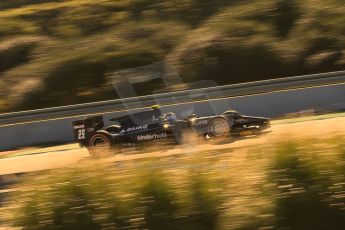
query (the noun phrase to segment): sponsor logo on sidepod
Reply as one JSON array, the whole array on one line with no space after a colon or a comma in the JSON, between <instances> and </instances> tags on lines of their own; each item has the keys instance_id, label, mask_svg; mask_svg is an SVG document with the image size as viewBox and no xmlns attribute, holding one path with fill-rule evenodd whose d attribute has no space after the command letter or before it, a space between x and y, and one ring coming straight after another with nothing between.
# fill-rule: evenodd
<instances>
[{"instance_id":1,"label":"sponsor logo on sidepod","mask_svg":"<svg viewBox=\"0 0 345 230\"><path fill-rule=\"evenodd\" d=\"M148 128L148 125L143 125L141 126L131 127L126 130L127 132L139 130L146 129Z\"/></svg>"},{"instance_id":2,"label":"sponsor logo on sidepod","mask_svg":"<svg viewBox=\"0 0 345 230\"><path fill-rule=\"evenodd\" d=\"M143 141L157 139L167 138L167 134L165 133L162 133L158 134L151 134L141 135L137 136L138 141Z\"/></svg>"},{"instance_id":3,"label":"sponsor logo on sidepod","mask_svg":"<svg viewBox=\"0 0 345 230\"><path fill-rule=\"evenodd\" d=\"M195 123L196 126L207 125L208 121L209 120L197 120Z\"/></svg>"}]
</instances>

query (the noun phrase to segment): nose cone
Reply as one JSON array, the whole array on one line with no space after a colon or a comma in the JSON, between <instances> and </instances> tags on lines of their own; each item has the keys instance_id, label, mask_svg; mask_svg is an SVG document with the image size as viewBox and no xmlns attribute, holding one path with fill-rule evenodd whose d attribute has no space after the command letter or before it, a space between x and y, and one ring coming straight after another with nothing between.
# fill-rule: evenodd
<instances>
[{"instance_id":1,"label":"nose cone","mask_svg":"<svg viewBox=\"0 0 345 230\"><path fill-rule=\"evenodd\" d=\"M264 121L268 123L270 123L270 118L263 118Z\"/></svg>"},{"instance_id":2,"label":"nose cone","mask_svg":"<svg viewBox=\"0 0 345 230\"><path fill-rule=\"evenodd\" d=\"M270 118L266 118L262 117L263 118L258 118L258 120L256 122L260 124L262 130L263 129L267 129L271 127L270 122Z\"/></svg>"},{"instance_id":3,"label":"nose cone","mask_svg":"<svg viewBox=\"0 0 345 230\"><path fill-rule=\"evenodd\" d=\"M262 117L247 116L243 116L243 118L245 118L253 122L270 122L270 118Z\"/></svg>"}]
</instances>

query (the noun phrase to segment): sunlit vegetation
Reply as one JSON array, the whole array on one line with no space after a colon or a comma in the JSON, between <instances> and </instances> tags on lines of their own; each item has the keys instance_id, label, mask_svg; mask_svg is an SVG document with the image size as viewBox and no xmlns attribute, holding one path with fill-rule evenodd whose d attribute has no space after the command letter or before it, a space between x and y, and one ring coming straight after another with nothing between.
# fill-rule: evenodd
<instances>
[{"instance_id":1,"label":"sunlit vegetation","mask_svg":"<svg viewBox=\"0 0 345 230\"><path fill-rule=\"evenodd\" d=\"M100 1L86 0L22 0L18 1L2 0L0 4L0 70L1 98L7 101L7 107L1 107L1 111L10 111L63 105L118 98L111 81L107 76L115 71L161 62L174 66L187 89L192 82L205 79L212 80L220 84L228 84L288 76L339 70L345 68L344 41L345 6L342 1L330 0L321 1L309 0L304 1L288 0L217 0L213 1L203 0L104 0ZM137 95L150 94L165 87L162 81L151 87L137 87Z\"/></svg>"},{"instance_id":2,"label":"sunlit vegetation","mask_svg":"<svg viewBox=\"0 0 345 230\"><path fill-rule=\"evenodd\" d=\"M86 229L122 228L137 229L216 229L221 212L222 199L220 193L222 185L209 178L210 172L206 175L198 174L192 171L184 172L183 171L168 173L168 166L164 171L158 169L165 167L157 162L137 162L141 170L135 171L130 164L117 164L112 167L94 166L86 165L77 168L64 170L36 178L37 183L29 183L23 186L31 186L30 192L21 193L18 198L19 206L15 210L14 224L29 229L74 229L82 227Z\"/></svg>"},{"instance_id":3,"label":"sunlit vegetation","mask_svg":"<svg viewBox=\"0 0 345 230\"><path fill-rule=\"evenodd\" d=\"M324 143L312 143L316 140L311 140L304 142L311 145L304 145L291 142L284 143L278 148L275 160L272 176L277 183L279 193L276 206L275 213L277 220L276 224L280 228L288 227L292 229L341 229L345 227L345 214L344 205L345 195L344 160L342 152L344 151L341 138L335 138L334 140L330 140L326 147Z\"/></svg>"},{"instance_id":4,"label":"sunlit vegetation","mask_svg":"<svg viewBox=\"0 0 345 230\"><path fill-rule=\"evenodd\" d=\"M344 199L345 195L345 153L344 136L335 136L321 139L314 138L301 140L285 138L279 139L273 143L242 149L235 148L197 152L186 149L185 154L151 159L140 159L109 163L99 159L83 161L77 166L25 176L24 181L14 187L17 191L4 203L1 211L4 223L30 229L74 229L81 226L86 229L219 229L343 229L345 225Z\"/></svg>"}]
</instances>

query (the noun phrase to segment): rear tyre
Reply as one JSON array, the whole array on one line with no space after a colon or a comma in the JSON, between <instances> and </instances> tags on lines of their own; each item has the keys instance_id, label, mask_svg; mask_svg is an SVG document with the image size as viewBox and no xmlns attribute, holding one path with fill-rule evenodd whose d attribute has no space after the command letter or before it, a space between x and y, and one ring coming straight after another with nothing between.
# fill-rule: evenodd
<instances>
[{"instance_id":1,"label":"rear tyre","mask_svg":"<svg viewBox=\"0 0 345 230\"><path fill-rule=\"evenodd\" d=\"M103 157L108 156L110 151L109 151L113 144L113 143L112 139L110 135L106 133L96 133L90 138L88 148L91 155L95 157Z\"/></svg>"},{"instance_id":2,"label":"rear tyre","mask_svg":"<svg viewBox=\"0 0 345 230\"><path fill-rule=\"evenodd\" d=\"M230 128L229 124L227 120L223 118L215 118L209 122L207 129L207 135L213 140L223 139L229 137L230 135Z\"/></svg>"}]
</instances>

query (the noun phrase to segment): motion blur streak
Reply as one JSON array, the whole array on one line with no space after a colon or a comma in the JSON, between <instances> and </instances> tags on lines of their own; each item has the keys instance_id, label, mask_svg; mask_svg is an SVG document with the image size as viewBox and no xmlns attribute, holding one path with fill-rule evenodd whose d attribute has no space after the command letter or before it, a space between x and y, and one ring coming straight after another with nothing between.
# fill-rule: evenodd
<instances>
[{"instance_id":1,"label":"motion blur streak","mask_svg":"<svg viewBox=\"0 0 345 230\"><path fill-rule=\"evenodd\" d=\"M106 227L136 229L140 228L157 229L167 229L169 225L176 229L237 229L246 228L253 229L264 228L321 229L318 225L335 227L344 225L344 181L343 172L345 163L344 154L345 117L337 117L321 120L312 120L300 122L291 120L273 126L272 132L232 142L219 142L204 144L193 138L187 138L184 145L173 149L159 145L133 151L131 155L126 151L119 155L104 159L86 159L76 163L66 162L66 167L24 176L24 181L12 187L15 191L12 197L7 197L0 210L0 217L7 226L11 225L39 229L54 228L58 226L62 229L72 229L78 226L90 226L94 229L102 229ZM26 160L33 156L27 155L1 159L2 163L9 159ZM57 160L60 155L53 153L40 153L43 158L46 154ZM46 163L36 158L37 165L41 163L46 170ZM309 220L322 218L322 223ZM71 158L78 155L76 151ZM292 221L298 216L300 220Z\"/></svg>"},{"instance_id":2,"label":"motion blur streak","mask_svg":"<svg viewBox=\"0 0 345 230\"><path fill-rule=\"evenodd\" d=\"M73 140L72 122L77 119L75 115L105 113L105 119L152 105L152 101L163 105L162 112L173 112L182 118L194 112L202 116L234 109L244 114L273 117L284 116L289 113L343 111L344 107L345 33L345 5L343 0L119 0L0 0L0 114L0 151L26 146L45 145L57 141L63 144ZM0 230L76 230L144 229L157 230L220 230L271 229L314 230L345 229L345 116L338 114L274 121L270 132L223 141L200 142L194 135L185 136L183 145L175 146L159 144L102 152L106 158L96 159L89 156L89 152L73 144L49 147L36 147L0 152ZM280 88L259 85L265 80L308 75L317 74L317 82ZM202 91L194 97L187 93L181 101L175 100L181 92L226 85L231 93L215 97ZM135 99L115 109L111 103L104 107L87 106L130 97ZM57 107L74 105L85 110L52 111ZM256 91L245 92L236 83L251 85ZM137 97L145 95L153 100L138 102ZM154 96L163 93L167 95L163 100ZM29 116L11 116L19 111ZM42 114L29 114L38 109ZM334 71L339 74L334 82Z\"/></svg>"},{"instance_id":3,"label":"motion blur streak","mask_svg":"<svg viewBox=\"0 0 345 230\"><path fill-rule=\"evenodd\" d=\"M204 80L212 81L219 85L249 82L282 77L334 71L345 69L344 40L345 35L342 26L345 20L343 2L331 0L316 1L312 0L299 1L295 0L214 0L177 0L173 1L157 0L104 0L100 1L88 0L16 0L2 0L0 4L0 100L0 112L11 112L113 99L122 96L115 92L110 74L133 68L153 65L153 69L141 69L142 78L136 79L133 86L138 96L170 91L188 89L196 82ZM162 63L175 69L180 81L167 87L163 79L154 77L162 73L162 67L155 67L155 63ZM128 80L124 73L122 80Z\"/></svg>"},{"instance_id":4,"label":"motion blur streak","mask_svg":"<svg viewBox=\"0 0 345 230\"><path fill-rule=\"evenodd\" d=\"M286 136L291 136L296 138L317 137L325 137L336 135L340 135L345 132L345 118L343 114L334 115L336 117L321 116L321 120L311 117L309 121L307 118L301 122L296 122L292 119L272 122L271 133L254 138L244 138L234 142L227 142L217 145L210 143L201 142L199 145L195 145L194 141L188 141L184 145L175 147L158 145L147 148L147 150L135 150L130 148L115 152L118 155L105 160L107 162L116 162L146 158L184 154L186 150L193 149L199 151L205 151L221 149L239 149L257 145L264 145L281 137ZM31 171L42 170L61 167L76 163L81 159L88 156L88 151L84 148L80 149L77 144L70 144L68 145L44 148L34 148L26 150L20 150L0 153L5 158L0 160L0 174L11 174Z\"/></svg>"}]
</instances>

